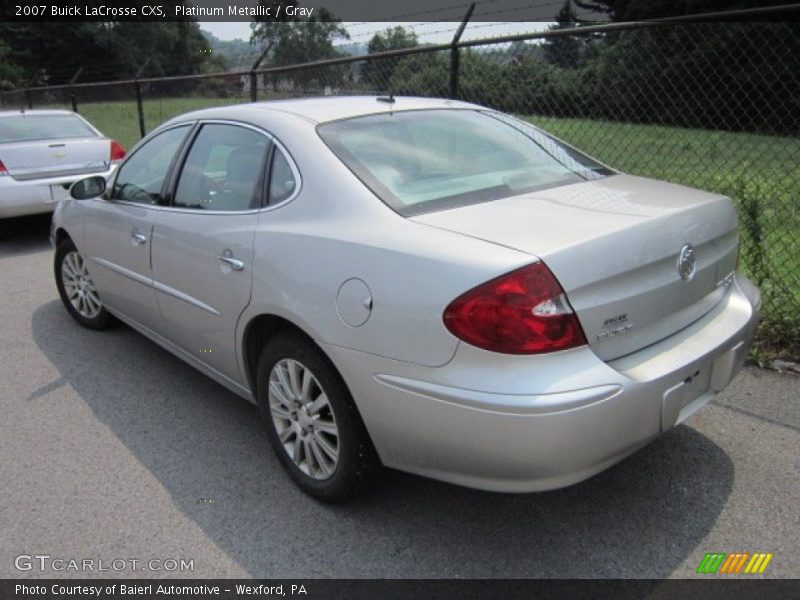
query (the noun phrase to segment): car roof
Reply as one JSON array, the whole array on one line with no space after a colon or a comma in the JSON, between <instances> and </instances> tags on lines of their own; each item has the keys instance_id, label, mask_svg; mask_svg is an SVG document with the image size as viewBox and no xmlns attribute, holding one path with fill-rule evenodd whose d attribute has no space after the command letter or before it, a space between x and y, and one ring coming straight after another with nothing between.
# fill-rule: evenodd
<instances>
[{"instance_id":1,"label":"car roof","mask_svg":"<svg viewBox=\"0 0 800 600\"><path fill-rule=\"evenodd\" d=\"M27 115L41 116L54 115L71 115L76 114L71 111L63 109L20 109L18 110L0 111L0 118L5 117Z\"/></svg>"},{"instance_id":2,"label":"car roof","mask_svg":"<svg viewBox=\"0 0 800 600\"><path fill-rule=\"evenodd\" d=\"M474 108L475 105L448 99L393 96L394 103L390 101L388 96L340 96L335 97L311 98L273 101L260 104L265 108L286 111L318 123L372 114L408 110L451 108Z\"/></svg>"},{"instance_id":3,"label":"car roof","mask_svg":"<svg viewBox=\"0 0 800 600\"><path fill-rule=\"evenodd\" d=\"M477 105L450 99L410 97L395 96L391 103L386 96L329 96L298 99L278 100L218 107L196 111L183 115L176 120L241 117L246 114L255 119L264 112L273 111L292 114L312 123L320 123L373 114L410 110L453 108L482 108Z\"/></svg>"}]
</instances>

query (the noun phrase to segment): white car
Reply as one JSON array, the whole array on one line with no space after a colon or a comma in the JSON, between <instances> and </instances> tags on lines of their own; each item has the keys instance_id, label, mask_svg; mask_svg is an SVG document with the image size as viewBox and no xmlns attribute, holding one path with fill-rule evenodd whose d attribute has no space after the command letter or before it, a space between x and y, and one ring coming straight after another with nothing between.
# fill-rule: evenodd
<instances>
[{"instance_id":1,"label":"white car","mask_svg":"<svg viewBox=\"0 0 800 600\"><path fill-rule=\"evenodd\" d=\"M75 181L89 175L109 176L114 167L125 155L125 149L117 142L105 136L78 114L65 110L19 110L0 112L0 219L42 213L52 212L56 204L68 196L68 188Z\"/></svg>"},{"instance_id":2,"label":"white car","mask_svg":"<svg viewBox=\"0 0 800 600\"><path fill-rule=\"evenodd\" d=\"M53 217L56 286L70 315L83 326L100 330L117 317L238 394L261 405L271 443L287 471L304 491L324 500L341 499L361 487L378 464L480 489L521 492L563 487L600 472L695 413L730 382L743 363L758 319L760 293L737 269L738 236L735 207L724 196L615 172L523 121L480 106L435 99L350 97L284 101L213 108L176 117L143 139L107 181L95 176L76 183ZM703 457L675 455L688 468Z\"/></svg>"}]
</instances>

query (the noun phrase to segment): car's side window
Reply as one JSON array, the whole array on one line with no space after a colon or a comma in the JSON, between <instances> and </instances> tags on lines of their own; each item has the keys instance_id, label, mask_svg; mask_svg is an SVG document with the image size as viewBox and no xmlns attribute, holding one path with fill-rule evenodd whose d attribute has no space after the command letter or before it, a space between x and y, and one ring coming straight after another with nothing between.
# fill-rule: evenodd
<instances>
[{"instance_id":1,"label":"car's side window","mask_svg":"<svg viewBox=\"0 0 800 600\"><path fill-rule=\"evenodd\" d=\"M192 145L184 164L175 194L174 206L202 210L225 211L240 211L259 207L267 157L272 142L267 136L251 129L234 125L212 123L203 125Z\"/></svg>"},{"instance_id":2,"label":"car's side window","mask_svg":"<svg viewBox=\"0 0 800 600\"><path fill-rule=\"evenodd\" d=\"M190 128L189 124L167 130L155 136L143 145L121 166L114 183L110 196L111 200L118 200L155 205L160 203L162 186L169 167L177 151Z\"/></svg>"},{"instance_id":3,"label":"car's side window","mask_svg":"<svg viewBox=\"0 0 800 600\"><path fill-rule=\"evenodd\" d=\"M290 197L295 191L297 184L295 177L287 158L281 149L277 148L273 156L270 174L269 197L269 204L274 205L280 203Z\"/></svg>"}]
</instances>

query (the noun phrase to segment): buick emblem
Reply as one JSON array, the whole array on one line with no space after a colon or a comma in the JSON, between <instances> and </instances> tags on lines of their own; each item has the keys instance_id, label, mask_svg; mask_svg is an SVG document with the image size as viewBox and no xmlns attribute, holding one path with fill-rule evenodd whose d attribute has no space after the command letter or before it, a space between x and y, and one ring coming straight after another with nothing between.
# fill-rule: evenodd
<instances>
[{"instance_id":1,"label":"buick emblem","mask_svg":"<svg viewBox=\"0 0 800 600\"><path fill-rule=\"evenodd\" d=\"M696 270L696 259L693 247L691 244L685 244L681 249L678 258L677 266L678 272L682 280L687 281L692 279Z\"/></svg>"}]
</instances>

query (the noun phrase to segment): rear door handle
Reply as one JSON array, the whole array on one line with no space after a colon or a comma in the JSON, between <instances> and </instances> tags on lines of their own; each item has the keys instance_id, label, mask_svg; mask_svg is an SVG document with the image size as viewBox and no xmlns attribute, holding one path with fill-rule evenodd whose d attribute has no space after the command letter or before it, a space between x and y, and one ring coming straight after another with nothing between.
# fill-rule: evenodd
<instances>
[{"instance_id":1,"label":"rear door handle","mask_svg":"<svg viewBox=\"0 0 800 600\"><path fill-rule=\"evenodd\" d=\"M226 264L233 270L238 271L242 271L244 268L244 262L231 256L223 254L216 257L221 261Z\"/></svg>"},{"instance_id":2,"label":"rear door handle","mask_svg":"<svg viewBox=\"0 0 800 600\"><path fill-rule=\"evenodd\" d=\"M136 245L141 245L145 244L147 240L146 236L139 232L138 228L134 228L131 232L131 238Z\"/></svg>"}]
</instances>

